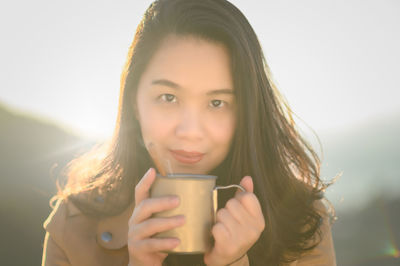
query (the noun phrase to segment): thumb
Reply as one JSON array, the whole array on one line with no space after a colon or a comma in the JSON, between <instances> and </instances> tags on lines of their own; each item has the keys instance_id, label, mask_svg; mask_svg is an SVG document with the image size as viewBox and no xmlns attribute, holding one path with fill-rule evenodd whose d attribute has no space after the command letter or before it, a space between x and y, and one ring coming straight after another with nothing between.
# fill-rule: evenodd
<instances>
[{"instance_id":1,"label":"thumb","mask_svg":"<svg viewBox=\"0 0 400 266\"><path fill-rule=\"evenodd\" d=\"M253 193L254 187L253 181L251 176L246 176L244 177L243 177L240 183L240 185L244 188L246 192L249 192ZM235 195L239 194L239 193L243 191L239 189L238 188Z\"/></svg>"}]
</instances>

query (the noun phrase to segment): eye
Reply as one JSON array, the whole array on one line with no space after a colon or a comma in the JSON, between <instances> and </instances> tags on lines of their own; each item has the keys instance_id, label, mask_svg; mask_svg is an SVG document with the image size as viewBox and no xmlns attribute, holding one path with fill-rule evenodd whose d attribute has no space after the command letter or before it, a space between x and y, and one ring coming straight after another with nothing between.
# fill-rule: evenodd
<instances>
[{"instance_id":1,"label":"eye","mask_svg":"<svg viewBox=\"0 0 400 266\"><path fill-rule=\"evenodd\" d=\"M176 102L176 97L174 95L170 94L163 94L158 97L161 98L162 101L167 102Z\"/></svg>"},{"instance_id":2,"label":"eye","mask_svg":"<svg viewBox=\"0 0 400 266\"><path fill-rule=\"evenodd\" d=\"M213 100L210 102L210 106L215 108L219 108L224 106L226 103L225 101L219 100Z\"/></svg>"}]
</instances>

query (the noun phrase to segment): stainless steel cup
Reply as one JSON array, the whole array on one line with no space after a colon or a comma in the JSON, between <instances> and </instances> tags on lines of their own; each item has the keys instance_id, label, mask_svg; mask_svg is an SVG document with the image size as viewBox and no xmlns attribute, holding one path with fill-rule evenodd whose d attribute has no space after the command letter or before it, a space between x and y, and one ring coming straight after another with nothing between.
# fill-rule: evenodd
<instances>
[{"instance_id":1,"label":"stainless steel cup","mask_svg":"<svg viewBox=\"0 0 400 266\"><path fill-rule=\"evenodd\" d=\"M157 213L152 217L169 217L179 215L184 215L186 223L182 226L174 229L156 234L155 237L159 238L168 237L175 237L180 239L181 243L169 253L188 253L192 254L205 252L211 248L212 242L211 228L216 221L217 203L217 192L219 189L238 188L245 191L240 185L231 185L223 187L215 187L217 176L208 175L186 174L171 174L165 177L158 174L150 190L150 198L172 195L177 195L180 199L180 205L174 209Z\"/></svg>"}]
</instances>

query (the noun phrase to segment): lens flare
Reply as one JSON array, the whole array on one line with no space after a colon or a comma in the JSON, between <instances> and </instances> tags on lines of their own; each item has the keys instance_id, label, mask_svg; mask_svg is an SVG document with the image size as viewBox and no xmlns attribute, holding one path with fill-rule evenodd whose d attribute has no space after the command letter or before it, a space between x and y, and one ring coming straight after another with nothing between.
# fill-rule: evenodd
<instances>
[{"instance_id":1,"label":"lens flare","mask_svg":"<svg viewBox=\"0 0 400 266\"><path fill-rule=\"evenodd\" d=\"M380 200L379 201L379 208L382 214L383 220L384 218L385 227L388 233L389 242L384 250L384 255L396 258L400 258L400 252L397 245L395 237L395 234L392 225L391 226L390 216L386 207L382 199Z\"/></svg>"}]
</instances>

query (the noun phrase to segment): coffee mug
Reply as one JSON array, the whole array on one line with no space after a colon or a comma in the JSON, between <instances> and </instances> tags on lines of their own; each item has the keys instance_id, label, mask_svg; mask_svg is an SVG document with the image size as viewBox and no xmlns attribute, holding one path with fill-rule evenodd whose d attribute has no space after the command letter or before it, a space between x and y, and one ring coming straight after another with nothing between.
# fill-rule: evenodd
<instances>
[{"instance_id":1,"label":"coffee mug","mask_svg":"<svg viewBox=\"0 0 400 266\"><path fill-rule=\"evenodd\" d=\"M169 217L179 215L185 215L185 224L177 228L156 234L155 237L160 238L174 237L180 239L180 244L175 248L166 252L171 253L192 254L203 253L210 249L212 245L212 239L211 228L216 222L216 216L218 200L218 189L238 188L245 191L243 187L235 184L227 186L215 186L216 182L217 176L192 174L170 174L164 177L158 174L150 190L150 197L154 198L164 196L177 195L180 199L180 205L173 209L153 214L153 217Z\"/></svg>"}]
</instances>

